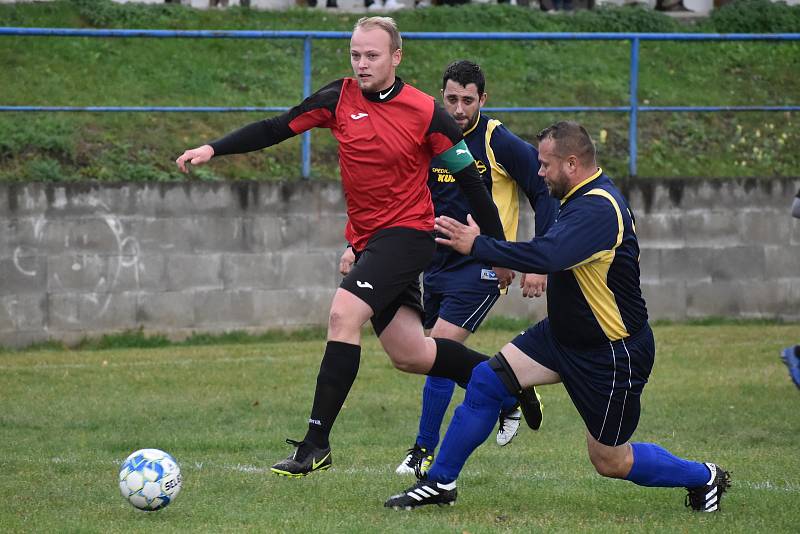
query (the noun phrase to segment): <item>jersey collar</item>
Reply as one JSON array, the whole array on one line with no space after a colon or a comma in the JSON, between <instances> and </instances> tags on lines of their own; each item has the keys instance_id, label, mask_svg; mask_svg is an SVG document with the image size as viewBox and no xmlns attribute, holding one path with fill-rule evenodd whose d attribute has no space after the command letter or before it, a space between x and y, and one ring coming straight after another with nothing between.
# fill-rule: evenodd
<instances>
[{"instance_id":1,"label":"jersey collar","mask_svg":"<svg viewBox=\"0 0 800 534\"><path fill-rule=\"evenodd\" d=\"M463 137L465 138L477 128L481 120L482 116L483 115L479 112L477 119L473 125L467 130L463 132Z\"/></svg>"},{"instance_id":2,"label":"jersey collar","mask_svg":"<svg viewBox=\"0 0 800 534\"><path fill-rule=\"evenodd\" d=\"M362 92L363 96L369 101L379 103L384 103L392 100L400 93L404 85L404 83L400 77L396 77L394 83L388 88L381 91L373 92Z\"/></svg>"},{"instance_id":3,"label":"jersey collar","mask_svg":"<svg viewBox=\"0 0 800 534\"><path fill-rule=\"evenodd\" d=\"M602 168L598 168L598 170L592 175L588 178L578 184L574 187L565 195L561 201L561 204L563 204L578 190L588 183L596 179L603 173Z\"/></svg>"}]
</instances>

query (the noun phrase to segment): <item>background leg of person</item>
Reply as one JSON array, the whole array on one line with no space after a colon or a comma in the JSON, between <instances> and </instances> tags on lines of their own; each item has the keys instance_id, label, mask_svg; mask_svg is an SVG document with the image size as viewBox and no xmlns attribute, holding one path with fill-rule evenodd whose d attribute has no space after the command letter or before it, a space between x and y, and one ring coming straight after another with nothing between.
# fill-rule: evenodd
<instances>
[{"instance_id":1,"label":"background leg of person","mask_svg":"<svg viewBox=\"0 0 800 534\"><path fill-rule=\"evenodd\" d=\"M430 451L435 450L439 442L441 425L453 394L455 383L450 379L428 376L423 389L422 402L422 411L419 423L416 444Z\"/></svg>"},{"instance_id":2,"label":"background leg of person","mask_svg":"<svg viewBox=\"0 0 800 534\"><path fill-rule=\"evenodd\" d=\"M783 361L787 366L791 378L795 385L800 389L800 345L797 345L785 348L781 353L781 357Z\"/></svg>"}]
</instances>

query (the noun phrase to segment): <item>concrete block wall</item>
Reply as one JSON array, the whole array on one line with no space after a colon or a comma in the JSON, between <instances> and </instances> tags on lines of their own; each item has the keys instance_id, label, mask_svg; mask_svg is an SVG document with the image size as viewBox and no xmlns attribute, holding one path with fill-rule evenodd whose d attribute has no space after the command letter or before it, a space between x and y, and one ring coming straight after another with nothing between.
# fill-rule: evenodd
<instances>
[{"instance_id":1,"label":"concrete block wall","mask_svg":"<svg viewBox=\"0 0 800 534\"><path fill-rule=\"evenodd\" d=\"M325 324L330 300L338 282L336 267L343 242L342 231L345 220L341 190L339 184L283 184L238 183L213 185L190 184L168 185L138 184L53 186L44 184L0 185L0 345L15 346L50 338L74 342L84 337L137 328L181 337L196 331L255 330Z\"/></svg>"},{"instance_id":2,"label":"concrete block wall","mask_svg":"<svg viewBox=\"0 0 800 534\"><path fill-rule=\"evenodd\" d=\"M180 338L194 332L255 331L326 324L330 301L339 281L338 260L343 247L344 201L339 182L136 184L0 184L0 346L21 346L50 338L72 343L84 337L139 328ZM678 319L715 315L739 317L776 317L800 321L800 221L790 217L789 209L800 178L722 182L689 181L621 182L636 214L641 247L642 282L651 317ZM524 299L516 286L495 308L493 314L525 316L537 320L546 313L543 299ZM519 235L532 234L533 217L526 203Z\"/></svg>"}]
</instances>

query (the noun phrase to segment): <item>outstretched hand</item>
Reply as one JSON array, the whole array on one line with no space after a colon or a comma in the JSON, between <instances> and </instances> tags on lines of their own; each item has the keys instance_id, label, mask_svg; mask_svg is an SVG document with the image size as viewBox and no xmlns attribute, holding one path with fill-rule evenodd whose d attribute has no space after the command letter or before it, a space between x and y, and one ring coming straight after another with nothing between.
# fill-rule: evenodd
<instances>
[{"instance_id":1,"label":"outstretched hand","mask_svg":"<svg viewBox=\"0 0 800 534\"><path fill-rule=\"evenodd\" d=\"M475 239L480 233L480 228L474 220L471 215L467 215L467 226L456 220L446 216L440 216L435 219L435 231L445 236L435 238L436 242L450 247L462 254L467 255L471 252Z\"/></svg>"},{"instance_id":2,"label":"outstretched hand","mask_svg":"<svg viewBox=\"0 0 800 534\"><path fill-rule=\"evenodd\" d=\"M474 220L472 216L467 214L467 226L456 220L446 216L440 216L435 219L435 231L445 236L435 238L436 242L450 247L464 255L468 255L471 253L474 243L476 237L480 235L480 228ZM504 289L510 285L514 278L514 272L510 269L493 266L493 270L497 276L499 289Z\"/></svg>"},{"instance_id":3,"label":"outstretched hand","mask_svg":"<svg viewBox=\"0 0 800 534\"><path fill-rule=\"evenodd\" d=\"M185 163L189 163L192 165L201 165L207 163L214 155L214 149L209 145L205 145L185 151L180 157L176 159L176 163L180 171L184 173L189 173Z\"/></svg>"}]
</instances>

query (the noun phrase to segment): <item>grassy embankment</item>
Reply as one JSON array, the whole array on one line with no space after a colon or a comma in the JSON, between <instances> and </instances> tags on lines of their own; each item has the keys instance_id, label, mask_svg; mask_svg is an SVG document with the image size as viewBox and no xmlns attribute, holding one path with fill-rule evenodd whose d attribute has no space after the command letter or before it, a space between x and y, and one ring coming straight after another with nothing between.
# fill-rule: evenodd
<instances>
[{"instance_id":1,"label":"grassy embankment","mask_svg":"<svg viewBox=\"0 0 800 534\"><path fill-rule=\"evenodd\" d=\"M5 105L138 106L291 106L301 98L301 42L296 40L263 40L124 39L0 37L0 102ZM0 181L134 180L159 181L184 179L171 162L182 151L263 116L258 113L1 113L0 118ZM489 106L627 106L629 51L628 42L473 42L407 41L400 75L432 95L438 93L441 71L450 60L467 57L479 61L488 73ZM741 113L642 113L639 126L639 175L644 178L685 176L724 177L796 175L800 157L797 113ZM800 103L800 43L760 43L642 42L639 93L642 105L787 105ZM399 11L395 15L403 31L498 31L787 32L800 27L800 6L790 7L762 0L746 0L716 11L710 19L687 26L656 12L633 8L613 8L547 17L537 10L503 6L472 6ZM348 30L359 15L295 9L284 12L262 12L246 10L198 11L177 5L120 5L100 0L0 6L1 26L204 29L283 29ZM299 142L298 138L259 153L231 158L196 171L194 179L292 179L299 175ZM622 113L580 113L573 117L587 124L598 143L601 164L615 177L627 176L627 115ZM313 49L313 87L350 73L346 40L316 40ZM336 177L335 145L328 132L313 133L313 176ZM537 131L565 114L538 113L496 114L522 137L532 141Z\"/></svg>"}]
</instances>

